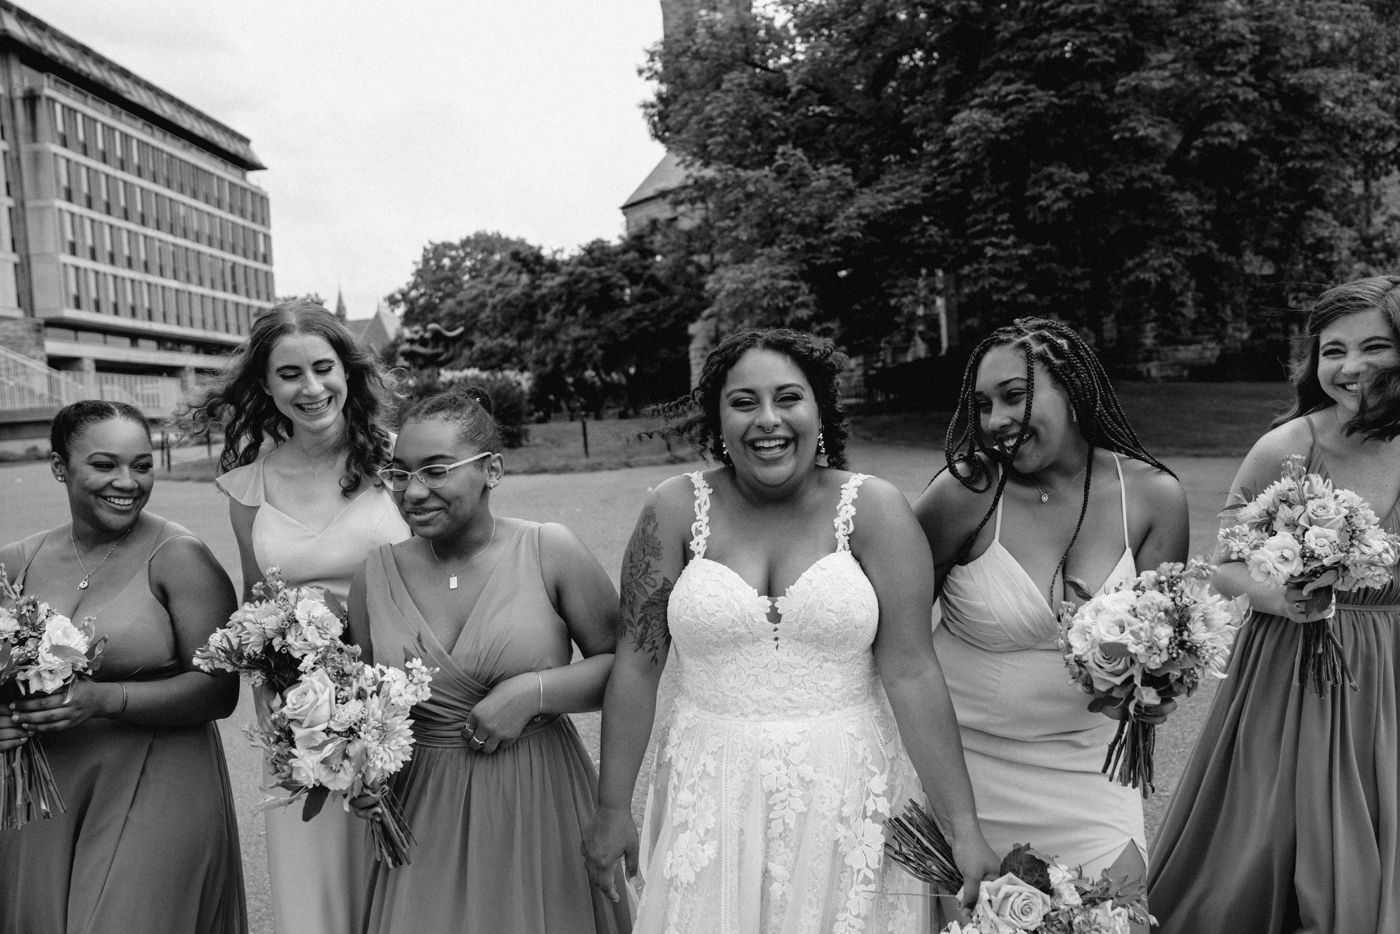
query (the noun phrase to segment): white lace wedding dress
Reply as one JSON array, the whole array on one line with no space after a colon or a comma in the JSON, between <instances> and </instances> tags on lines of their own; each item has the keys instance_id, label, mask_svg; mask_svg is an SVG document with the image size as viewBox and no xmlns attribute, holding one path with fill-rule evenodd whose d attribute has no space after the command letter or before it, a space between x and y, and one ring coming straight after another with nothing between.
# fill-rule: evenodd
<instances>
[{"instance_id":1,"label":"white lace wedding dress","mask_svg":"<svg viewBox=\"0 0 1400 934\"><path fill-rule=\"evenodd\" d=\"M658 757L643 834L644 886L635 931L728 934L923 931L929 906L925 887L884 857L882 821L920 791L877 676L871 649L880 615L875 591L848 548L861 474L844 483L834 524L836 551L816 562L776 601L759 594L733 570L706 557L710 487L696 471L692 558L669 597L668 620L679 670L679 694ZM767 617L775 604L780 622Z\"/></svg>"}]
</instances>

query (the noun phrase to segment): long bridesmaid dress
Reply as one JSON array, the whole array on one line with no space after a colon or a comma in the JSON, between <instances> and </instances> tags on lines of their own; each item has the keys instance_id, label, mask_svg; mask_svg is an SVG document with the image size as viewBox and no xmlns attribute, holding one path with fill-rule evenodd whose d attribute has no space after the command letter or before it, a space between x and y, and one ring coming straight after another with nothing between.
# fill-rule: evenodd
<instances>
[{"instance_id":1,"label":"long bridesmaid dress","mask_svg":"<svg viewBox=\"0 0 1400 934\"><path fill-rule=\"evenodd\" d=\"M1288 619L1256 612L1247 618L1197 744L1171 800L1154 851L1149 880L1149 900L1162 932L1174 934L1341 934L1400 931L1400 794L1396 793L1400 766L1400 702L1397 698L1397 670L1400 666L1400 572L1398 568L1387 587L1339 594L1334 626L1359 691L1338 686L1322 697L1293 681L1301 629ZM1314 445L1306 470L1327 476L1327 467ZM1400 533L1399 503L1381 520L1388 531Z\"/></svg>"},{"instance_id":2,"label":"long bridesmaid dress","mask_svg":"<svg viewBox=\"0 0 1400 934\"><path fill-rule=\"evenodd\" d=\"M417 841L409 865L393 869L376 862L366 932L380 934L403 932L521 934L556 932L611 934L631 930L625 902L615 905L589 883L580 845L594 810L597 773L569 716L536 717L519 739L489 755L471 750L461 729L472 708L497 683L517 674L569 665L573 653L565 622L555 611L543 582L539 554L539 524L525 522L512 536L453 646L444 646L406 588L390 546L372 551L366 563L367 605L374 656L378 663L401 664L407 652L435 668L431 699L413 709L415 744L412 761L397 776L393 787Z\"/></svg>"},{"instance_id":3,"label":"long bridesmaid dress","mask_svg":"<svg viewBox=\"0 0 1400 934\"><path fill-rule=\"evenodd\" d=\"M1116 721L1087 709L1089 697L1071 683L1058 642L1059 624L1044 595L1001 542L1002 514L998 504L994 541L981 556L948 572L940 603L942 615L933 637L957 715L983 832L992 848L1003 855L1015 844L1030 844L1093 877L1113 864L1129 845L1146 854L1146 838L1140 792L1112 781L1101 772L1105 751L1116 730ZM1128 541L1127 496L1119 467L1125 550L1100 591L1132 579L1137 574Z\"/></svg>"},{"instance_id":4,"label":"long bridesmaid dress","mask_svg":"<svg viewBox=\"0 0 1400 934\"><path fill-rule=\"evenodd\" d=\"M363 917L372 850L367 823L337 806L326 807L310 822L303 822L299 806L266 810L266 843L274 920L278 934L340 934L357 929ZM257 508L252 531L253 552L260 569L277 566L290 585L322 588L344 603L352 579L373 547L406 539L410 535L387 491L366 483L323 531L311 530L266 501L263 460L224 473L216 481L222 490L243 505ZM281 789L269 789L271 794L286 795Z\"/></svg>"},{"instance_id":5,"label":"long bridesmaid dress","mask_svg":"<svg viewBox=\"0 0 1400 934\"><path fill-rule=\"evenodd\" d=\"M180 726L153 726L95 717L70 730L42 734L43 744L67 811L12 831L0 831L0 931L16 934L245 934L247 926L238 831L225 757L216 725L212 722ZM94 613L96 636L108 638L96 681L158 680L179 673L172 621L151 592L147 573L137 573L111 602ZM145 566L166 543L191 534L176 524L152 516L158 526ZM23 562L16 580L21 581L48 532L20 542Z\"/></svg>"}]
</instances>

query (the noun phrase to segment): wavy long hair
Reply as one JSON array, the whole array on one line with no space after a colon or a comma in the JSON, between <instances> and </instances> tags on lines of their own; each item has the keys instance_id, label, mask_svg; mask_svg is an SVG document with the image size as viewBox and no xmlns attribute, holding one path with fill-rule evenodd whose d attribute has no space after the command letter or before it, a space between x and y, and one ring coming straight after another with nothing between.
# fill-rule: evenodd
<instances>
[{"instance_id":1,"label":"wavy long hair","mask_svg":"<svg viewBox=\"0 0 1400 934\"><path fill-rule=\"evenodd\" d=\"M1400 350L1400 276L1385 275L1365 278L1333 287L1318 298L1308 316L1304 333L1305 349L1291 367L1290 379L1295 393L1291 407L1272 422L1275 427L1286 422L1329 407L1335 404L1324 390L1318 377L1321 332L1334 322L1349 315L1376 310L1382 311L1389 321L1393 339ZM1344 428L1348 434L1362 434L1366 439L1389 440L1400 434L1400 365L1372 373L1363 388L1360 411Z\"/></svg>"},{"instance_id":2,"label":"wavy long hair","mask_svg":"<svg viewBox=\"0 0 1400 934\"><path fill-rule=\"evenodd\" d=\"M1027 317L998 329L976 346L965 368L956 414L945 435L945 459L948 469L967 488L981 494L993 485L992 460L1003 465L989 509L952 563L959 562L965 557L983 528L995 513L1009 475L1009 465L1028 435L1034 399L1036 361L1041 363L1068 397L1078 428L1090 447L1084 478L1081 508L1075 530L1059 561L1058 570L1062 576L1065 562L1082 528L1089 501L1095 449L1102 448L1139 460L1167 473L1172 472L1144 448L1123 411L1107 373L1096 354L1072 327L1052 319ZM990 447L980 428L975 391L978 366L989 351L997 347L1011 347L1023 353L1026 367L1026 403L1019 433L1008 456Z\"/></svg>"},{"instance_id":3,"label":"wavy long hair","mask_svg":"<svg viewBox=\"0 0 1400 934\"><path fill-rule=\"evenodd\" d=\"M376 471L388 463L391 440L380 420L387 413L394 380L370 350L361 345L336 316L319 305L302 299L279 303L255 320L248 339L238 347L225 369L203 385L180 412L177 420L188 430L203 432L216 424L222 426L225 442L219 461L220 474L255 461L268 441L275 447L292 437L294 423L279 411L264 387L270 355L280 339L296 333L324 338L339 358L345 371L347 388L343 414L346 427L344 473L339 481L344 496L352 497L366 480L377 484Z\"/></svg>"},{"instance_id":4,"label":"wavy long hair","mask_svg":"<svg viewBox=\"0 0 1400 934\"><path fill-rule=\"evenodd\" d=\"M753 349L771 350L788 358L801 370L812 388L819 413L821 437L825 446L827 466L844 470L847 463L845 450L848 433L845 413L840 400L839 378L849 365L849 359L826 340L786 328L740 330L724 340L708 356L696 389L691 394L664 408L664 412L679 416L665 433L689 441L720 463L733 464L724 449L721 418L721 399L725 382L730 372L744 354Z\"/></svg>"}]
</instances>

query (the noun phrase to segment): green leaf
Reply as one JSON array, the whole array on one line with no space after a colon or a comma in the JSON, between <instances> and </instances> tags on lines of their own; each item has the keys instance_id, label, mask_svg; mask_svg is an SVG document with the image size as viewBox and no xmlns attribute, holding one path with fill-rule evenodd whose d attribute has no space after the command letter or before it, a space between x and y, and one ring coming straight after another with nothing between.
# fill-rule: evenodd
<instances>
[{"instance_id":1,"label":"green leaf","mask_svg":"<svg viewBox=\"0 0 1400 934\"><path fill-rule=\"evenodd\" d=\"M313 819L319 813L329 797L330 789L324 786L316 786L308 791L303 808L302 818L304 822Z\"/></svg>"},{"instance_id":2,"label":"green leaf","mask_svg":"<svg viewBox=\"0 0 1400 934\"><path fill-rule=\"evenodd\" d=\"M1047 894L1053 894L1047 862L1034 853L1029 844L1017 844L1002 860L1000 870L1002 874L1013 874L1028 884Z\"/></svg>"}]
</instances>

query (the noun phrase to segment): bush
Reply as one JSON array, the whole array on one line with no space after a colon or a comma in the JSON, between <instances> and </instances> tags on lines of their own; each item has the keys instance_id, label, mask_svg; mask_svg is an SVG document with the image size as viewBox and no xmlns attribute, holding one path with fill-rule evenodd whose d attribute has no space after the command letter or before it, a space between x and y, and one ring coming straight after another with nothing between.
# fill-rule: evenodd
<instances>
[{"instance_id":1,"label":"bush","mask_svg":"<svg viewBox=\"0 0 1400 934\"><path fill-rule=\"evenodd\" d=\"M865 381L869 401L879 409L891 411L925 411L948 412L955 411L963 377L963 372L971 353L972 346L955 346L942 356L931 356L886 367L868 374Z\"/></svg>"},{"instance_id":2,"label":"bush","mask_svg":"<svg viewBox=\"0 0 1400 934\"><path fill-rule=\"evenodd\" d=\"M525 425L530 416L529 394L532 382L530 374L512 370L483 370L469 368L460 370L430 369L413 372L405 381L408 391L406 402L415 402L433 395L440 391L461 386L471 386L481 389L491 397L495 416L501 427L506 446L510 448L519 448L529 437Z\"/></svg>"}]
</instances>

